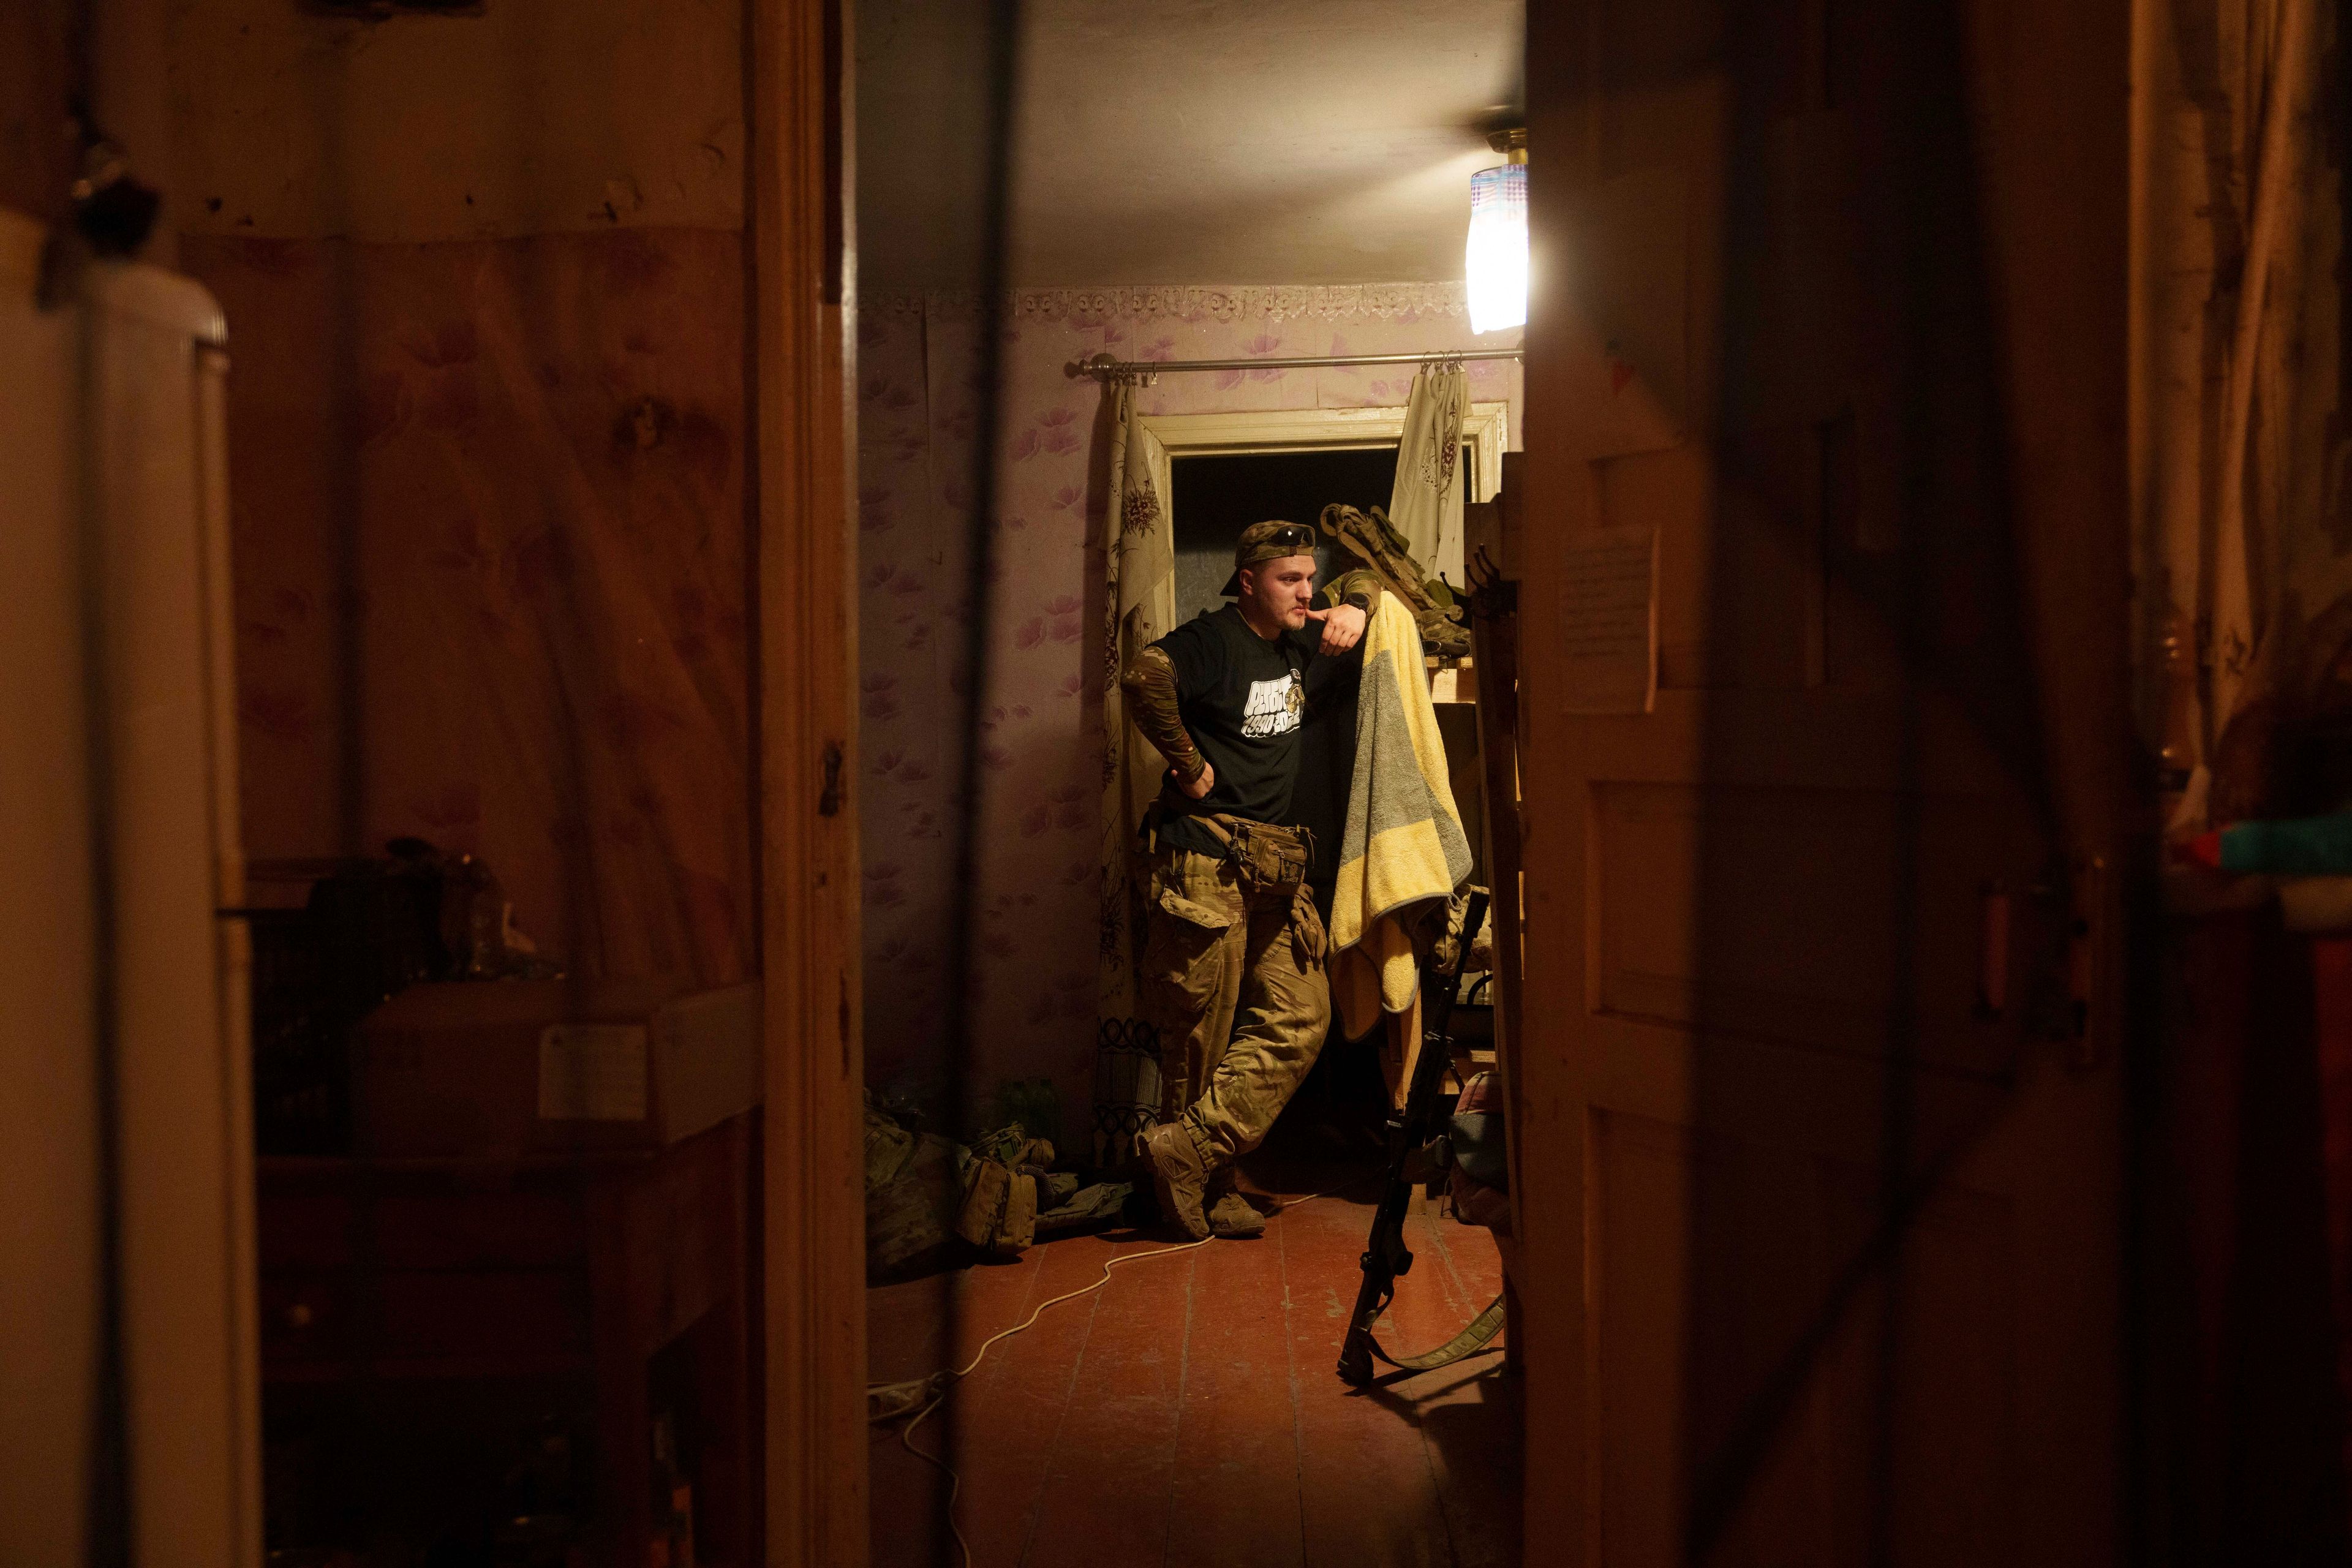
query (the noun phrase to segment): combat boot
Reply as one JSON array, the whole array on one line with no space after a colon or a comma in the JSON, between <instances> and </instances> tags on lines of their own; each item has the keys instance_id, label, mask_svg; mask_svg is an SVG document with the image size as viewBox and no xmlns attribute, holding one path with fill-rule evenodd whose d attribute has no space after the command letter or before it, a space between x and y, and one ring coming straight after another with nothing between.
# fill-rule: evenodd
<instances>
[{"instance_id":1,"label":"combat boot","mask_svg":"<svg viewBox=\"0 0 2352 1568\"><path fill-rule=\"evenodd\" d=\"M1144 1139L1144 1148L1152 1167L1156 1193L1163 1217L1178 1225L1192 1240L1206 1239L1212 1232L1202 1207L1208 1172L1189 1131L1180 1123L1166 1123L1153 1129Z\"/></svg>"},{"instance_id":2,"label":"combat boot","mask_svg":"<svg viewBox=\"0 0 2352 1568\"><path fill-rule=\"evenodd\" d=\"M1216 1237L1232 1239L1250 1238L1263 1235L1266 1219L1236 1190L1229 1188L1214 1198L1206 1215L1211 1233Z\"/></svg>"}]
</instances>

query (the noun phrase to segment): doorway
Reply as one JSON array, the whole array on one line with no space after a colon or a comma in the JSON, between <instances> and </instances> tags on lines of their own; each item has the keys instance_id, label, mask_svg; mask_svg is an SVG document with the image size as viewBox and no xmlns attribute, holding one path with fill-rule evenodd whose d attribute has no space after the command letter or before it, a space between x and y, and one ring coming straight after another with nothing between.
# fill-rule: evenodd
<instances>
[{"instance_id":1,"label":"doorway","mask_svg":"<svg viewBox=\"0 0 2352 1568\"><path fill-rule=\"evenodd\" d=\"M1348 1043L1335 1026L1262 1145L1239 1163L1243 1193L1268 1221L1263 1237L1183 1248L1150 1207L1148 1180L1125 1207L1081 1228L986 1239L961 1233L940 1252L916 1254L925 1150L942 1159L951 1136L981 1154L1004 1122L1053 1127L1054 1182L1129 1179L1090 1148L1077 1095L1041 1106L1035 1068L984 1068L968 1103L928 1110L899 1076L879 1082L876 1109L915 1137L903 1171L886 1189L868 1315L870 1380L887 1400L946 1366L968 1373L927 1421L877 1426L871 1447L874 1563L958 1563L960 1531L978 1561L1321 1562L1411 1542L1424 1560L1463 1568L1500 1568L1517 1561L1517 1409L1496 1352L1359 1398L1335 1376L1330 1292L1353 1292L1380 1184L1388 1090L1376 1037ZM1230 410L1147 415L1144 428L1167 449L1175 626L1220 608L1238 532L1270 517L1316 525L1328 504L1387 508L1395 484L1401 408ZM1445 1342L1502 1290L1501 1254L1486 1232L1433 1202L1416 1204L1405 1225L1420 1261L1382 1331L1412 1349ZM1490 402L1472 408L1460 480L1466 499L1492 493L1508 410ZM871 333L868 407L882 428L903 363L897 331ZM893 521L871 531L866 579L888 588L907 574ZM868 837L876 885L906 886L909 850L886 829ZM1050 897L1032 881L981 906L984 944L998 907L1035 923ZM1050 598L1045 617L1011 616L1012 655L1026 659L1052 645L1056 629ZM1046 460L1062 422L1014 423L1016 462ZM873 678L904 691L917 662L890 648L874 655ZM1319 844L1339 845L1344 821L1336 801L1325 820L1293 803ZM1328 541L1316 552L1324 582L1360 563ZM905 755L895 715L868 732L877 754ZM894 458L869 437L867 488L882 490ZM991 705L992 738L1016 732L1024 714ZM903 929L901 905L877 900L873 917L886 933ZM1325 773L1312 726L1301 776ZM989 947L992 990L1017 980ZM1096 1077L1096 1117L1116 1083ZM999 1036L978 1047L1015 1061Z\"/></svg>"}]
</instances>

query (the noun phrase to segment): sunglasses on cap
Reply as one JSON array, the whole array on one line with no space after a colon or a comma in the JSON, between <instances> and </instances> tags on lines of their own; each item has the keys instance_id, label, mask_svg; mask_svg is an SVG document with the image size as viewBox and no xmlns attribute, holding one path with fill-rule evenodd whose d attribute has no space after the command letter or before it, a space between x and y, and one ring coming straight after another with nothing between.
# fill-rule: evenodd
<instances>
[{"instance_id":1,"label":"sunglasses on cap","mask_svg":"<svg viewBox=\"0 0 2352 1568\"><path fill-rule=\"evenodd\" d=\"M1254 548L1262 548L1268 545L1279 546L1297 553L1312 553L1318 546L1318 537L1314 528L1298 524L1286 524L1267 533L1254 542Z\"/></svg>"}]
</instances>

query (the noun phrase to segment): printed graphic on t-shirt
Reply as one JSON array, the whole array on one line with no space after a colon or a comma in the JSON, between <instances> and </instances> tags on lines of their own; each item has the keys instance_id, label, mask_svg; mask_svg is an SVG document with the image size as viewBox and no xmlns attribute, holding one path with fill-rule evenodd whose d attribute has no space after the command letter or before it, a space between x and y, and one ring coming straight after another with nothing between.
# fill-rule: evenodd
<instances>
[{"instance_id":1,"label":"printed graphic on t-shirt","mask_svg":"<svg viewBox=\"0 0 2352 1568\"><path fill-rule=\"evenodd\" d=\"M1253 682L1244 705L1242 736L1250 739L1273 738L1298 730L1302 722L1306 694L1295 670L1281 678Z\"/></svg>"}]
</instances>

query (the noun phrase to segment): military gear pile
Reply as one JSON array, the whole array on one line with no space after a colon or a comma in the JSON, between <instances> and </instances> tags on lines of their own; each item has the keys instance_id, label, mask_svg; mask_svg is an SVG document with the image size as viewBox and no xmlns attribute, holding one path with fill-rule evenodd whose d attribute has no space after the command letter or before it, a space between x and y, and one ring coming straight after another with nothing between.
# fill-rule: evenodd
<instances>
[{"instance_id":1,"label":"military gear pile","mask_svg":"<svg viewBox=\"0 0 2352 1568\"><path fill-rule=\"evenodd\" d=\"M1017 1122L979 1136L964 1146L935 1134L910 1131L867 1092L865 1155L868 1277L885 1279L930 1259L957 1242L985 1256L1015 1257L1040 1237L1116 1221L1133 1189L1128 1182L1085 1183L1077 1173L1052 1169L1056 1154L1050 1141L1030 1137Z\"/></svg>"},{"instance_id":2,"label":"military gear pile","mask_svg":"<svg viewBox=\"0 0 2352 1568\"><path fill-rule=\"evenodd\" d=\"M1413 616L1426 652L1453 658L1470 652L1470 635L1453 593L1442 579L1424 578L1402 535L1389 522L1384 509L1375 506L1367 512L1337 502L1325 508L1320 530L1366 563L1385 588L1396 595Z\"/></svg>"},{"instance_id":3,"label":"military gear pile","mask_svg":"<svg viewBox=\"0 0 2352 1568\"><path fill-rule=\"evenodd\" d=\"M1051 1190L1054 1147L1045 1140L1027 1138L1018 1123L977 1140L967 1150L962 1200L956 1217L955 1233L970 1246L1001 1257L1015 1257L1034 1243L1038 1213L1055 1205L1040 1198Z\"/></svg>"}]
</instances>

